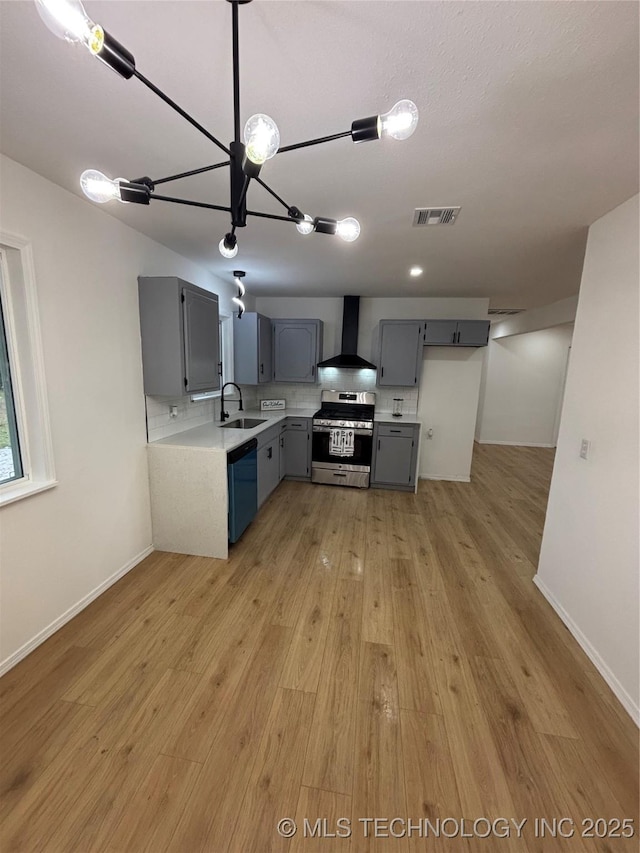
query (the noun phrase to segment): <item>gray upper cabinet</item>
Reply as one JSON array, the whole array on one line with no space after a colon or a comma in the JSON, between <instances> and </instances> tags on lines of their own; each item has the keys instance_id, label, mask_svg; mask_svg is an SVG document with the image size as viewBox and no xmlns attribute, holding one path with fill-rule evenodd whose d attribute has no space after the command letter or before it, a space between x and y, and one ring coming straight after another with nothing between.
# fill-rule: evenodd
<instances>
[{"instance_id":1,"label":"gray upper cabinet","mask_svg":"<svg viewBox=\"0 0 640 853\"><path fill-rule=\"evenodd\" d=\"M488 344L490 324L488 320L428 320L424 321L424 345L451 346L466 346L473 347L484 346Z\"/></svg>"},{"instance_id":2,"label":"gray upper cabinet","mask_svg":"<svg viewBox=\"0 0 640 853\"><path fill-rule=\"evenodd\" d=\"M296 320L278 319L273 321L273 377L275 382L312 383L317 382L317 363L322 359L322 345L323 323L319 320Z\"/></svg>"},{"instance_id":3,"label":"gray upper cabinet","mask_svg":"<svg viewBox=\"0 0 640 853\"><path fill-rule=\"evenodd\" d=\"M138 281L144 387L145 393L149 395L177 396L220 389L220 352L218 296L175 277L140 277Z\"/></svg>"},{"instance_id":4,"label":"gray upper cabinet","mask_svg":"<svg viewBox=\"0 0 640 853\"><path fill-rule=\"evenodd\" d=\"M245 312L239 320L235 314L233 319L234 339L234 380L240 384L255 385L271 381L273 372L272 367L272 323L269 317L253 312Z\"/></svg>"},{"instance_id":5,"label":"gray upper cabinet","mask_svg":"<svg viewBox=\"0 0 640 853\"><path fill-rule=\"evenodd\" d=\"M424 344L429 345L451 345L455 344L458 324L456 320L427 320L425 323Z\"/></svg>"},{"instance_id":6,"label":"gray upper cabinet","mask_svg":"<svg viewBox=\"0 0 640 853\"><path fill-rule=\"evenodd\" d=\"M379 347L377 385L382 386L416 386L419 380L422 357L423 339L423 321L401 320L382 320L379 327Z\"/></svg>"},{"instance_id":7,"label":"gray upper cabinet","mask_svg":"<svg viewBox=\"0 0 640 853\"><path fill-rule=\"evenodd\" d=\"M490 326L490 322L483 320L465 320L457 322L457 328L456 345L461 346L484 346L488 345Z\"/></svg>"}]
</instances>

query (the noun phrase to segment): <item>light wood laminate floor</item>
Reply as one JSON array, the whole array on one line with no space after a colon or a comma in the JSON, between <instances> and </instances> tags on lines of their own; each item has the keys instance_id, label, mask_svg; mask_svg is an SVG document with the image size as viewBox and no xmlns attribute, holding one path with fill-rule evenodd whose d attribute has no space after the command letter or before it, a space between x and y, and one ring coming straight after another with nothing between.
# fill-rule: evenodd
<instances>
[{"instance_id":1,"label":"light wood laminate floor","mask_svg":"<svg viewBox=\"0 0 640 853\"><path fill-rule=\"evenodd\" d=\"M471 484L421 481L418 495L283 482L226 562L156 552L0 680L2 719L2 851L87 851L249 853L253 851L485 851L489 853L565 851L637 851L638 840L583 838L583 819L603 819L594 829L616 833L616 819L638 819L638 730L531 581L537 560L554 453L543 449L477 446ZM351 838L303 838L304 818L331 833L340 817L351 820ZM573 819L574 837L541 838L534 819ZM520 832L480 839L488 827L476 818L528 820ZM292 841L278 836L275 824L288 816L300 827ZM426 839L426 817L442 835ZM401 819L391 825L362 822L368 818Z\"/></svg>"}]
</instances>

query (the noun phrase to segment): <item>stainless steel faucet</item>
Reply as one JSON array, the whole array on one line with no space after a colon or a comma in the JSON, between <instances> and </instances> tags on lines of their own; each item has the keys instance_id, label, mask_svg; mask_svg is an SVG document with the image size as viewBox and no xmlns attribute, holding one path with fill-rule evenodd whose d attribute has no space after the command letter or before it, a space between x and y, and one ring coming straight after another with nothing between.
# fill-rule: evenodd
<instances>
[{"instance_id":1,"label":"stainless steel faucet","mask_svg":"<svg viewBox=\"0 0 640 853\"><path fill-rule=\"evenodd\" d=\"M221 395L221 415L220 419L222 423L231 416L225 411L225 407L224 392L225 388L230 385L234 386L238 390L239 398L239 411L243 411L243 405L242 392L240 387L236 383L232 382L227 382L222 386Z\"/></svg>"}]
</instances>

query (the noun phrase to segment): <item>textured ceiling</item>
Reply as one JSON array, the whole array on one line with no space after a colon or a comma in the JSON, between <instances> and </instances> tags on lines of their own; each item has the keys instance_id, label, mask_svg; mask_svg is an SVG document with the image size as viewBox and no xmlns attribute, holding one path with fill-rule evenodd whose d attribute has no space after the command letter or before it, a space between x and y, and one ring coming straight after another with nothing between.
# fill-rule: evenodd
<instances>
[{"instance_id":1,"label":"textured ceiling","mask_svg":"<svg viewBox=\"0 0 640 853\"><path fill-rule=\"evenodd\" d=\"M412 139L354 145L347 139L278 156L264 166L262 175L288 202L313 215L359 218L362 236L352 245L324 235L299 236L293 225L253 219L239 235L240 253L232 262L221 259L216 244L227 229L226 215L154 202L148 207L111 204L112 215L227 278L234 267L246 269L250 292L266 295L363 295L490 296L494 305L530 308L577 292L588 225L638 191L638 4L634 2L380 2L312 0L256 0L240 8L242 115L265 111L278 121L283 145L349 129L351 120L384 111L404 96L418 103L421 121ZM80 48L55 39L40 21L32 2L1 0L0 5L0 148L4 153L79 195L78 176L91 166L113 176L157 178L217 161L225 157L136 80L123 80ZM232 134L230 5L223 0L132 2L87 2L87 11L135 55L138 69L227 143ZM228 204L228 177L221 171L163 186L165 194ZM415 206L462 205L462 211L455 226L417 229L411 226ZM260 186L250 187L249 208L283 213ZM425 269L421 279L409 279L408 268L417 263Z\"/></svg>"}]
</instances>

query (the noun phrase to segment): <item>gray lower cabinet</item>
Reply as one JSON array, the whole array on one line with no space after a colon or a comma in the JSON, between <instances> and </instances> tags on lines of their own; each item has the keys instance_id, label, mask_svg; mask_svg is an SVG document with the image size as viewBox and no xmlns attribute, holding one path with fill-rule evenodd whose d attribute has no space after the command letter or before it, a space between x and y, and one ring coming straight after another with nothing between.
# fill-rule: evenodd
<instances>
[{"instance_id":1,"label":"gray lower cabinet","mask_svg":"<svg viewBox=\"0 0 640 853\"><path fill-rule=\"evenodd\" d=\"M371 485L375 487L391 488L399 490L414 491L417 473L417 460L420 424L409 424L401 425L383 422L374 424L374 446Z\"/></svg>"},{"instance_id":2,"label":"gray lower cabinet","mask_svg":"<svg viewBox=\"0 0 640 853\"><path fill-rule=\"evenodd\" d=\"M217 295L175 277L139 277L138 282L144 388L145 394L153 396L179 396L193 393L220 390L220 352L218 299Z\"/></svg>"},{"instance_id":3,"label":"gray lower cabinet","mask_svg":"<svg viewBox=\"0 0 640 853\"><path fill-rule=\"evenodd\" d=\"M416 386L419 381L423 347L423 321L401 320L382 320L379 326L379 344L377 386Z\"/></svg>"},{"instance_id":4,"label":"gray lower cabinet","mask_svg":"<svg viewBox=\"0 0 640 853\"><path fill-rule=\"evenodd\" d=\"M271 319L255 312L245 312L240 319L235 314L233 320L234 342L234 380L240 384L255 385L272 381L273 376L272 361L272 324Z\"/></svg>"},{"instance_id":5,"label":"gray lower cabinet","mask_svg":"<svg viewBox=\"0 0 640 853\"><path fill-rule=\"evenodd\" d=\"M273 337L273 378L275 382L315 383L317 379L317 364L322 358L323 323L319 320L299 320L277 319L272 321Z\"/></svg>"},{"instance_id":6,"label":"gray lower cabinet","mask_svg":"<svg viewBox=\"0 0 640 853\"><path fill-rule=\"evenodd\" d=\"M284 476L295 479L309 480L311 475L311 420L307 418L287 418L286 430L282 436L284 440L280 450L284 452Z\"/></svg>"},{"instance_id":7,"label":"gray lower cabinet","mask_svg":"<svg viewBox=\"0 0 640 853\"><path fill-rule=\"evenodd\" d=\"M258 436L257 463L258 507L260 507L280 482L280 426L278 425Z\"/></svg>"},{"instance_id":8,"label":"gray lower cabinet","mask_svg":"<svg viewBox=\"0 0 640 853\"><path fill-rule=\"evenodd\" d=\"M453 346L484 346L488 344L490 325L489 321L483 320L425 320L424 325L424 345Z\"/></svg>"}]
</instances>

